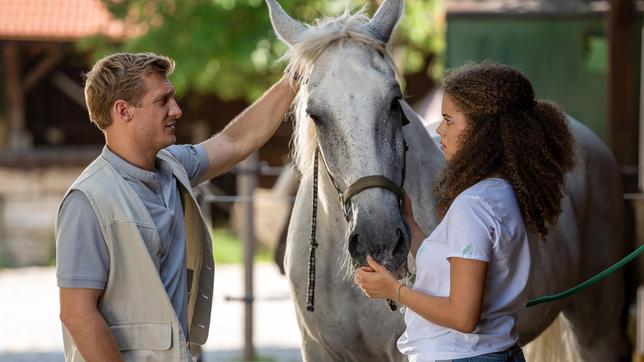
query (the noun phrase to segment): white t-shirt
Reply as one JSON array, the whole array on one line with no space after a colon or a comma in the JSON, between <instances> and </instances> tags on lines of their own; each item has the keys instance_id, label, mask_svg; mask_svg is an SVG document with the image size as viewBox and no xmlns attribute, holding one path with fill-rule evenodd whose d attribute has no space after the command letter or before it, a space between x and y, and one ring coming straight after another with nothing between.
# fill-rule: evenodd
<instances>
[{"instance_id":1,"label":"white t-shirt","mask_svg":"<svg viewBox=\"0 0 644 362\"><path fill-rule=\"evenodd\" d=\"M422 362L470 357L506 350L518 341L518 333L516 328L518 312L524 308L527 301L526 287L530 269L530 254L527 234L516 197L510 183L502 179L491 178L480 181L457 196L441 222L419 248L416 258L416 278L413 289L429 295L447 297L450 292L450 257L455 257L479 260L489 263L480 321L472 333L463 333L431 323L408 308L405 313L406 332L398 339L398 349L408 356L410 362Z\"/></svg>"}]
</instances>

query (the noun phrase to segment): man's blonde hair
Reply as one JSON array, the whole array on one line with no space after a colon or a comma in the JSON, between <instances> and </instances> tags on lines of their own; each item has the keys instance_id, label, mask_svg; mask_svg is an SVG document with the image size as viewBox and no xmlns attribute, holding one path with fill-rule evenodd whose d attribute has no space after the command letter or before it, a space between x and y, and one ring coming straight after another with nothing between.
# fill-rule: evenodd
<instances>
[{"instance_id":1,"label":"man's blonde hair","mask_svg":"<svg viewBox=\"0 0 644 362\"><path fill-rule=\"evenodd\" d=\"M90 119L99 129L103 130L112 124L110 112L113 104L120 99L124 100L134 105L138 105L147 91L143 78L146 74L157 73L167 76L173 72L175 63L171 58L150 53L116 53L100 59L85 76L84 93Z\"/></svg>"}]
</instances>

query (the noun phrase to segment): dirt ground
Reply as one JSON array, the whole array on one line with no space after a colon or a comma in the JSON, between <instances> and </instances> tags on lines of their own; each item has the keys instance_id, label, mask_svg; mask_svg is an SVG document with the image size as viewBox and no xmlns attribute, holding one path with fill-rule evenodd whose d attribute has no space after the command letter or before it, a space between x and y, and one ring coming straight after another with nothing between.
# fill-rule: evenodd
<instances>
[{"instance_id":1,"label":"dirt ground","mask_svg":"<svg viewBox=\"0 0 644 362\"><path fill-rule=\"evenodd\" d=\"M54 362L63 361L62 333L58 317L59 313L58 290L56 286L55 268L39 268L0 269L0 362ZM301 361L300 352L300 336L286 278L279 274L277 267L272 264L255 264L254 276L256 301L254 309L254 340L256 355L263 361ZM243 289L243 270L241 265L216 266L214 304L209 339L204 347L205 355L205 362L219 362L242 361L243 339L243 303L226 301L226 297L241 297Z\"/></svg>"}]
</instances>

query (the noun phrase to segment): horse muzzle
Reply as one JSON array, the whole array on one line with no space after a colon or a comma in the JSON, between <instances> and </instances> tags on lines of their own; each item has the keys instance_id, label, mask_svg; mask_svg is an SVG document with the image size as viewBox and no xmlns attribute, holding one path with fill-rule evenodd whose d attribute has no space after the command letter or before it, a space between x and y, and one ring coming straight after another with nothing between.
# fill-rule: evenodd
<instances>
[{"instance_id":1,"label":"horse muzzle","mask_svg":"<svg viewBox=\"0 0 644 362\"><path fill-rule=\"evenodd\" d=\"M407 258L410 248L410 244L411 236L409 227L405 222L398 209L398 211L394 217L376 217L361 221L358 216L350 225L347 242L348 250L355 268L367 265L367 255L371 256L379 263L384 266L396 276L404 274L407 270ZM385 221L394 219L392 223Z\"/></svg>"}]
</instances>

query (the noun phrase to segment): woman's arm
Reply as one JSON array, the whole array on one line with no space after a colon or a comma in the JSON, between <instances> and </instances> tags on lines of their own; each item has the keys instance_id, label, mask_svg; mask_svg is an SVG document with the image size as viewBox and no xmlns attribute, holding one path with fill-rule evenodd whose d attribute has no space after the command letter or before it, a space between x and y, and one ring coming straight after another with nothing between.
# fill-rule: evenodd
<instances>
[{"instance_id":1,"label":"woman's arm","mask_svg":"<svg viewBox=\"0 0 644 362\"><path fill-rule=\"evenodd\" d=\"M432 323L456 330L463 333L471 333L476 327L480 319L488 263L481 261L454 257L450 258L450 295L446 297L435 297L414 290L406 286L400 287L401 283L394 279L387 269L380 265L373 258L368 257L369 268L365 267L359 269L356 273L355 281L369 298L387 298L396 300Z\"/></svg>"},{"instance_id":2,"label":"woman's arm","mask_svg":"<svg viewBox=\"0 0 644 362\"><path fill-rule=\"evenodd\" d=\"M404 286L400 290L399 301L424 318L433 323L465 333L471 333L476 327L480 319L488 263L476 260L452 257L450 261L450 295L446 297L436 297L427 295Z\"/></svg>"}]
</instances>

